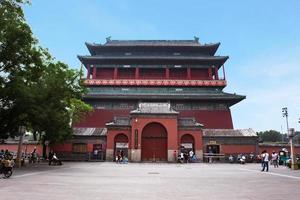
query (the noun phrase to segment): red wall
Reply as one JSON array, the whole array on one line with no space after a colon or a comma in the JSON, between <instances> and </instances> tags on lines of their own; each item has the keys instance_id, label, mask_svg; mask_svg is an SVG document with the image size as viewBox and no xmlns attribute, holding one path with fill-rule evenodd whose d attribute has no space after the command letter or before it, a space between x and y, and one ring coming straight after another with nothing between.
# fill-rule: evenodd
<instances>
[{"instance_id":1,"label":"red wall","mask_svg":"<svg viewBox=\"0 0 300 200\"><path fill-rule=\"evenodd\" d=\"M172 79L186 80L187 78L187 69L180 69L172 68L174 69L170 69L169 74L169 78Z\"/></svg>"},{"instance_id":2,"label":"red wall","mask_svg":"<svg viewBox=\"0 0 300 200\"><path fill-rule=\"evenodd\" d=\"M164 126L168 134L168 149L170 150L174 149L173 150L178 148L178 144L177 139L178 141L177 134L177 120L174 116L174 118L167 118L163 117L159 118L160 117L154 118L143 118L139 116L133 116L131 123L133 132L136 128L138 131L139 136L138 139L138 147L140 150L141 146L141 138L144 127L151 123L156 122L154 123L159 123L163 126ZM134 138L133 136L131 140L132 142L130 143L134 144Z\"/></svg>"},{"instance_id":3,"label":"red wall","mask_svg":"<svg viewBox=\"0 0 300 200\"><path fill-rule=\"evenodd\" d=\"M200 110L198 111L179 111L179 117L195 117L196 121L204 125L204 128L226 129L233 129L233 125L232 121L231 114L230 110Z\"/></svg>"},{"instance_id":4,"label":"red wall","mask_svg":"<svg viewBox=\"0 0 300 200\"><path fill-rule=\"evenodd\" d=\"M56 144L53 148L54 152L72 152L72 143L66 143L62 144Z\"/></svg>"},{"instance_id":5,"label":"red wall","mask_svg":"<svg viewBox=\"0 0 300 200\"><path fill-rule=\"evenodd\" d=\"M165 74L165 69L139 69L140 80L141 79L165 79L166 75Z\"/></svg>"},{"instance_id":6,"label":"red wall","mask_svg":"<svg viewBox=\"0 0 300 200\"><path fill-rule=\"evenodd\" d=\"M208 80L209 78L208 69L191 69L191 79L198 80Z\"/></svg>"},{"instance_id":7,"label":"red wall","mask_svg":"<svg viewBox=\"0 0 300 200\"><path fill-rule=\"evenodd\" d=\"M132 68L129 69L127 68L123 69L118 69L118 79L135 79L135 67L134 69Z\"/></svg>"},{"instance_id":8,"label":"red wall","mask_svg":"<svg viewBox=\"0 0 300 200\"><path fill-rule=\"evenodd\" d=\"M96 78L99 79L113 79L114 75L114 69L112 68L97 68Z\"/></svg>"},{"instance_id":9,"label":"red wall","mask_svg":"<svg viewBox=\"0 0 300 200\"><path fill-rule=\"evenodd\" d=\"M195 130L179 130L178 139L178 149L180 149L180 146L179 146L181 142L182 137L187 134L192 136L194 140L194 146L195 150L201 150L203 148L202 133L202 132L198 130L199 131Z\"/></svg>"},{"instance_id":10,"label":"red wall","mask_svg":"<svg viewBox=\"0 0 300 200\"><path fill-rule=\"evenodd\" d=\"M256 145L227 145L224 144L220 145L220 153L230 154L243 153L248 154L257 152L256 151Z\"/></svg>"},{"instance_id":11,"label":"red wall","mask_svg":"<svg viewBox=\"0 0 300 200\"><path fill-rule=\"evenodd\" d=\"M126 135L128 139L129 147L130 148L132 147L131 142L131 134L130 130L114 130L110 129L109 131L108 129L107 140L107 148L110 149L114 149L115 145L115 138L118 134L122 134Z\"/></svg>"},{"instance_id":12,"label":"red wall","mask_svg":"<svg viewBox=\"0 0 300 200\"><path fill-rule=\"evenodd\" d=\"M196 121L203 124L205 128L228 129L232 129L233 127L232 119L230 110L200 110L196 111L178 111L180 112L179 117L195 117ZM105 127L106 122L110 122L113 120L114 116L129 116L131 110L105 110L95 109L88 117L75 125L75 127Z\"/></svg>"},{"instance_id":13,"label":"red wall","mask_svg":"<svg viewBox=\"0 0 300 200\"><path fill-rule=\"evenodd\" d=\"M44 148L40 145L34 144L23 144L22 148L22 152L25 152L25 149L27 153L31 153L33 150L35 146L36 148L36 150L39 156L43 155L42 154L42 149ZM17 153L18 148L18 144L1 144L0 146L0 150L4 150L8 149L9 151ZM27 151L26 149L27 147Z\"/></svg>"},{"instance_id":14,"label":"red wall","mask_svg":"<svg viewBox=\"0 0 300 200\"><path fill-rule=\"evenodd\" d=\"M260 154L263 150L265 150L269 153L272 153L273 151L278 152L281 150L283 149L281 148L285 148L289 151L287 152L290 152L290 146L275 146L261 145L259 146L259 150ZM294 150L295 154L300 154L300 146L296 146L298 147L294 147Z\"/></svg>"},{"instance_id":15,"label":"red wall","mask_svg":"<svg viewBox=\"0 0 300 200\"><path fill-rule=\"evenodd\" d=\"M80 122L73 126L78 127L105 127L105 125L107 122L111 122L114 118L114 116L129 116L129 114L131 110L109 110L95 109L90 115Z\"/></svg>"}]
</instances>

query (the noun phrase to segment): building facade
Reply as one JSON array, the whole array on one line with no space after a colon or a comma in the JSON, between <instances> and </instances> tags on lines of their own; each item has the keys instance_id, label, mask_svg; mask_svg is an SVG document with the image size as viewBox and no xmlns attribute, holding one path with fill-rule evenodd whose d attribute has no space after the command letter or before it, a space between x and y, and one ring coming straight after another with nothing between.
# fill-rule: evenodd
<instances>
[{"instance_id":1,"label":"building facade","mask_svg":"<svg viewBox=\"0 0 300 200\"><path fill-rule=\"evenodd\" d=\"M62 152L82 153L87 152L101 152L103 159L113 160L120 150L132 161L176 161L179 152L193 150L198 158L203 159L207 153L225 154L230 153L248 153L257 151L257 138L253 130L234 130L230 107L243 100L245 96L229 93L223 91L227 84L224 64L229 56L215 56L220 43L210 44L200 44L197 37L193 40L111 40L107 38L106 44L95 44L85 43L91 55L78 57L87 70L87 75L83 82L89 91L84 97L84 101L94 107L94 111L85 119L74 125L74 139L56 149Z\"/></svg>"}]
</instances>

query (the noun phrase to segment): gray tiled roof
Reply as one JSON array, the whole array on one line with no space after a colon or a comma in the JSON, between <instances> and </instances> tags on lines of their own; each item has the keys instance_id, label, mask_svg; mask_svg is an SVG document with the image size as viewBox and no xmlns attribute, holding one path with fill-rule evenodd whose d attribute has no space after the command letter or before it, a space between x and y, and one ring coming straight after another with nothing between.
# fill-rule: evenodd
<instances>
[{"instance_id":1,"label":"gray tiled roof","mask_svg":"<svg viewBox=\"0 0 300 200\"><path fill-rule=\"evenodd\" d=\"M198 123L195 119L196 118L179 118L178 121L178 125L182 127L195 127L195 126L199 127L203 127L203 124Z\"/></svg>"},{"instance_id":2,"label":"gray tiled roof","mask_svg":"<svg viewBox=\"0 0 300 200\"><path fill-rule=\"evenodd\" d=\"M105 124L108 126L130 126L130 117L120 116L115 116L113 121Z\"/></svg>"},{"instance_id":3,"label":"gray tiled roof","mask_svg":"<svg viewBox=\"0 0 300 200\"><path fill-rule=\"evenodd\" d=\"M178 112L177 112L171 108L171 104L170 103L166 103L151 102L147 103L139 103L138 108L135 110L131 111L132 114L144 114L142 113L149 114L178 114Z\"/></svg>"},{"instance_id":4,"label":"gray tiled roof","mask_svg":"<svg viewBox=\"0 0 300 200\"><path fill-rule=\"evenodd\" d=\"M195 40L109 40L103 45L108 46L200 46L200 45L199 41Z\"/></svg>"},{"instance_id":5,"label":"gray tiled roof","mask_svg":"<svg viewBox=\"0 0 300 200\"><path fill-rule=\"evenodd\" d=\"M74 127L73 130L73 135L78 136L106 136L107 133L107 129L105 128L98 128L82 127Z\"/></svg>"},{"instance_id":6,"label":"gray tiled roof","mask_svg":"<svg viewBox=\"0 0 300 200\"><path fill-rule=\"evenodd\" d=\"M216 137L251 137L255 137L257 136L254 130L250 128L248 129L203 129L203 136Z\"/></svg>"}]
</instances>

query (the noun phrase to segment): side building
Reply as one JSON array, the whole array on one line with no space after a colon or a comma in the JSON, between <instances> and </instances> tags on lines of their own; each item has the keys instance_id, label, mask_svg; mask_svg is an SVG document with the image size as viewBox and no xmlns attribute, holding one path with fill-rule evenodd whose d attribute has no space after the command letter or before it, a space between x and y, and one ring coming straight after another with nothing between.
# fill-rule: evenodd
<instances>
[{"instance_id":1,"label":"side building","mask_svg":"<svg viewBox=\"0 0 300 200\"><path fill-rule=\"evenodd\" d=\"M223 92L227 84L224 64L229 57L215 55L220 43L210 44L200 44L197 38L193 40L107 40L105 44L95 44L85 43L91 55L78 57L87 70L87 76L84 83L88 90L87 94L83 97L85 102L93 106L94 110L87 118L74 125L74 138L61 145L54 146L55 151L66 159L100 159L113 160L121 149L131 161L176 161L178 153L193 150L198 158L203 159L207 153L223 154L253 153L257 151L257 138L255 133L252 129L234 131L230 107L243 100L245 96Z\"/></svg>"}]
</instances>

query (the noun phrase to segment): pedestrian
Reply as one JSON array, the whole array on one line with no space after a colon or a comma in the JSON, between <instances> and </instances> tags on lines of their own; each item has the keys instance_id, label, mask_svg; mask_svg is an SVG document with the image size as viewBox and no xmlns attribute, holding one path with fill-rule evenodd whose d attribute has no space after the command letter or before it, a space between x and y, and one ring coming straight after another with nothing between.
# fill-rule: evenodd
<instances>
[{"instance_id":1,"label":"pedestrian","mask_svg":"<svg viewBox=\"0 0 300 200\"><path fill-rule=\"evenodd\" d=\"M211 163L213 162L212 155L213 157L213 152L211 146L209 146L208 155L208 162Z\"/></svg>"},{"instance_id":2,"label":"pedestrian","mask_svg":"<svg viewBox=\"0 0 300 200\"><path fill-rule=\"evenodd\" d=\"M180 154L180 162L183 163L184 159L184 153L182 151Z\"/></svg>"},{"instance_id":3,"label":"pedestrian","mask_svg":"<svg viewBox=\"0 0 300 200\"><path fill-rule=\"evenodd\" d=\"M54 153L53 150L50 150L49 154L48 155L49 167L51 165L53 158Z\"/></svg>"},{"instance_id":4,"label":"pedestrian","mask_svg":"<svg viewBox=\"0 0 300 200\"><path fill-rule=\"evenodd\" d=\"M193 159L194 154L193 150L190 150L189 153L189 160L192 161Z\"/></svg>"},{"instance_id":5,"label":"pedestrian","mask_svg":"<svg viewBox=\"0 0 300 200\"><path fill-rule=\"evenodd\" d=\"M188 163L188 159L189 159L188 153L184 153L184 159L185 163Z\"/></svg>"},{"instance_id":6,"label":"pedestrian","mask_svg":"<svg viewBox=\"0 0 300 200\"><path fill-rule=\"evenodd\" d=\"M120 153L122 162L124 159L124 155L125 157L124 152L122 149Z\"/></svg>"},{"instance_id":7,"label":"pedestrian","mask_svg":"<svg viewBox=\"0 0 300 200\"><path fill-rule=\"evenodd\" d=\"M37 159L36 147L34 147L34 149L31 153L31 162L34 163L38 160Z\"/></svg>"},{"instance_id":8,"label":"pedestrian","mask_svg":"<svg viewBox=\"0 0 300 200\"><path fill-rule=\"evenodd\" d=\"M272 163L275 169L277 167L278 168L279 167L278 164L278 158L279 158L278 154L274 151L273 150L271 157Z\"/></svg>"},{"instance_id":9,"label":"pedestrian","mask_svg":"<svg viewBox=\"0 0 300 200\"><path fill-rule=\"evenodd\" d=\"M3 148L0 152L0 158L1 160L4 156L4 152Z\"/></svg>"},{"instance_id":10,"label":"pedestrian","mask_svg":"<svg viewBox=\"0 0 300 200\"><path fill-rule=\"evenodd\" d=\"M117 163L121 163L122 162L121 149L118 153L117 159Z\"/></svg>"},{"instance_id":11,"label":"pedestrian","mask_svg":"<svg viewBox=\"0 0 300 200\"><path fill-rule=\"evenodd\" d=\"M266 172L268 172L269 168L269 155L267 151L263 151L265 152L263 156L263 167L261 171L264 171L266 168Z\"/></svg>"},{"instance_id":12,"label":"pedestrian","mask_svg":"<svg viewBox=\"0 0 300 200\"><path fill-rule=\"evenodd\" d=\"M176 162L177 160L177 151L175 149L173 152L174 161Z\"/></svg>"},{"instance_id":13,"label":"pedestrian","mask_svg":"<svg viewBox=\"0 0 300 200\"><path fill-rule=\"evenodd\" d=\"M266 150L262 151L261 155L260 156L261 166L263 169L264 165L264 158L266 151L264 151Z\"/></svg>"}]
</instances>

